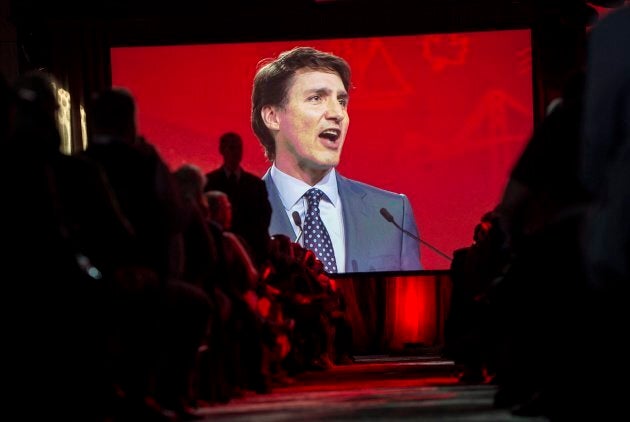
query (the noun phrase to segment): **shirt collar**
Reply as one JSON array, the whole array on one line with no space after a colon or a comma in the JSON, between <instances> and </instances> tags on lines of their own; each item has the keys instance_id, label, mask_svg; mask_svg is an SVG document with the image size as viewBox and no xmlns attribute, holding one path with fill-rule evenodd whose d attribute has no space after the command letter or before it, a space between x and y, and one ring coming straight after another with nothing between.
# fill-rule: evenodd
<instances>
[{"instance_id":1,"label":"shirt collar","mask_svg":"<svg viewBox=\"0 0 630 422\"><path fill-rule=\"evenodd\" d=\"M229 172L226 167L222 167L223 170L226 176L228 177L232 174L234 174L235 175L237 180L240 179L241 174L242 170L240 166L233 172Z\"/></svg>"},{"instance_id":2,"label":"shirt collar","mask_svg":"<svg viewBox=\"0 0 630 422\"><path fill-rule=\"evenodd\" d=\"M339 199L336 174L335 167L314 186L311 186L303 181L287 174L278 169L274 163L271 168L270 174L278 190L282 203L287 211L291 209L303 196L307 191L313 187L317 188L323 191L330 201L333 206L337 207Z\"/></svg>"}]
</instances>

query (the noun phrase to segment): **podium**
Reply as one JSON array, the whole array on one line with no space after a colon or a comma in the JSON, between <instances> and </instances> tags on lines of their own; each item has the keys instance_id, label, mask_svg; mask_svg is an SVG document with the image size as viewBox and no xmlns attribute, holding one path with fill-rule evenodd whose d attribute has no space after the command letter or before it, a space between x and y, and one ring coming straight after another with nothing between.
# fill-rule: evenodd
<instances>
[{"instance_id":1,"label":"podium","mask_svg":"<svg viewBox=\"0 0 630 422\"><path fill-rule=\"evenodd\" d=\"M444 325L450 301L451 283L449 270L373 273L347 273L331 275L346 302L346 313L353 330L353 347L355 355L403 353L415 348L442 348L444 340Z\"/></svg>"}]
</instances>

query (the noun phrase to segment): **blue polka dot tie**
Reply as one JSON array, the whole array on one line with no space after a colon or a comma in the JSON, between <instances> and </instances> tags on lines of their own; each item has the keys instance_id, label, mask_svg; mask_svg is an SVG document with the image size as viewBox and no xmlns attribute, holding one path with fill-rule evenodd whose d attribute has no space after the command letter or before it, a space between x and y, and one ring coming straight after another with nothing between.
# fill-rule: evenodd
<instances>
[{"instance_id":1,"label":"blue polka dot tie","mask_svg":"<svg viewBox=\"0 0 630 422\"><path fill-rule=\"evenodd\" d=\"M316 188L312 188L304 194L308 202L308 207L304 222L304 246L314 252L316 256L323 264L326 272L331 273L337 273L337 267L333 247L329 234L320 216L319 202L324 195L324 192Z\"/></svg>"}]
</instances>

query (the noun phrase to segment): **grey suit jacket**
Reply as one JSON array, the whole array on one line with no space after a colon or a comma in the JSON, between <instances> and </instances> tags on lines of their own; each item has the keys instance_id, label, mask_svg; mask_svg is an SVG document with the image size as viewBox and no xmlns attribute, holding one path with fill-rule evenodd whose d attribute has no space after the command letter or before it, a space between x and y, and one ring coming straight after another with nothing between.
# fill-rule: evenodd
<instances>
[{"instance_id":1,"label":"grey suit jacket","mask_svg":"<svg viewBox=\"0 0 630 422\"><path fill-rule=\"evenodd\" d=\"M387 191L359 182L348 179L337 173L338 192L342 203L346 253L346 272L404 271L421 270L419 243L387 221L380 214L380 209L385 208L391 213L395 221L405 229L418 236L418 232L411 204L405 195ZM270 235L283 234L293 239L295 234L269 170L263 177L266 184L270 203L272 208L272 215L269 230Z\"/></svg>"}]
</instances>

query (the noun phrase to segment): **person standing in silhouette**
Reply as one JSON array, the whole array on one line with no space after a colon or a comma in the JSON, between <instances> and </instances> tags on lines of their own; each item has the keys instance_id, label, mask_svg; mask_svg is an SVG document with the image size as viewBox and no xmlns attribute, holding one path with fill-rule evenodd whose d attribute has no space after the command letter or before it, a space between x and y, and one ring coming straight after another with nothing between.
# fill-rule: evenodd
<instances>
[{"instance_id":1,"label":"person standing in silhouette","mask_svg":"<svg viewBox=\"0 0 630 422\"><path fill-rule=\"evenodd\" d=\"M256 264L260 265L265 259L267 252L269 236L267 231L271 214L271 208L267 196L267 190L263 181L257 176L244 170L241 165L243 153L243 141L239 134L232 132L226 132L220 138L219 151L224 160L222 166L206 174L206 181L205 192L216 190L226 193L231 203L233 215L232 226L232 231L242 237L249 248Z\"/></svg>"},{"instance_id":2,"label":"person standing in silhouette","mask_svg":"<svg viewBox=\"0 0 630 422\"><path fill-rule=\"evenodd\" d=\"M582 249L588 284L588 317L581 334L598 346L588 352L588 377L581 382L588 387L580 404L581 417L594 415L600 420L613 419L627 408L624 389L616 387L618 380L624 377L627 365L618 365L625 360L625 347L627 293L630 282L630 173L630 55L627 48L630 43L630 3L607 15L595 25L590 35L587 53L587 63L581 150L581 177L593 200L586 216L582 233ZM585 416L583 402L591 413Z\"/></svg>"}]
</instances>

